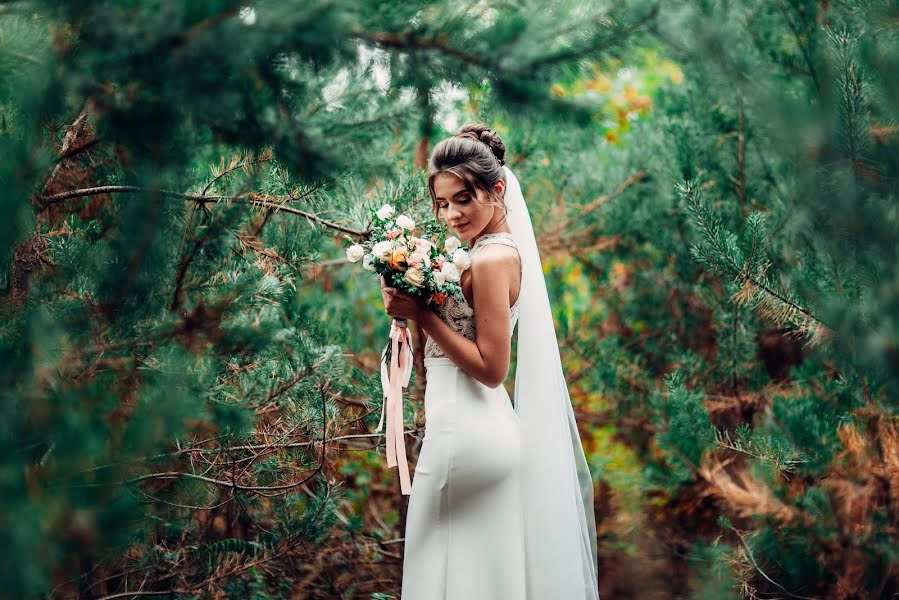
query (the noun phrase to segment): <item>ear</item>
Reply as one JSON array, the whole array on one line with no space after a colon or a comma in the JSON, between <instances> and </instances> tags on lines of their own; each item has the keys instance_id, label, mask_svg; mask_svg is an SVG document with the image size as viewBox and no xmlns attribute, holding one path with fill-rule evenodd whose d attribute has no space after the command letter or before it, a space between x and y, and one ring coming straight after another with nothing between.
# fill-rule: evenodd
<instances>
[{"instance_id":1,"label":"ear","mask_svg":"<svg viewBox=\"0 0 899 600\"><path fill-rule=\"evenodd\" d=\"M501 179L494 185L494 191L497 195L502 196L504 195L505 185L505 181Z\"/></svg>"}]
</instances>

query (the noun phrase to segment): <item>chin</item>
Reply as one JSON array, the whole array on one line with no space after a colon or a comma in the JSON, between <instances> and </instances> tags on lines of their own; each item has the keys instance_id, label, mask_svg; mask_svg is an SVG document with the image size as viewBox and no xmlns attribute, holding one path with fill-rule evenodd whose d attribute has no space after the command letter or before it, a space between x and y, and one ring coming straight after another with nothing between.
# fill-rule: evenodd
<instances>
[{"instance_id":1,"label":"chin","mask_svg":"<svg viewBox=\"0 0 899 600\"><path fill-rule=\"evenodd\" d=\"M465 225L458 229L448 224L448 235L452 235L467 245L475 238L482 233L489 223L487 222L480 223L469 221Z\"/></svg>"},{"instance_id":2,"label":"chin","mask_svg":"<svg viewBox=\"0 0 899 600\"><path fill-rule=\"evenodd\" d=\"M467 244L470 240L474 238L476 234L475 229L471 224L469 224L460 230L453 229L451 233L461 241Z\"/></svg>"}]
</instances>

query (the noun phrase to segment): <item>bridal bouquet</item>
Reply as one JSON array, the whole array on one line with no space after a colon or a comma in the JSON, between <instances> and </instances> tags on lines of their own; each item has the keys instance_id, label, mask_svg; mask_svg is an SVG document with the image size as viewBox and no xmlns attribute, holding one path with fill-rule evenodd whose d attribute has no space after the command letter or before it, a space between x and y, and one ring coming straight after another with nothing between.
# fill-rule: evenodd
<instances>
[{"instance_id":1,"label":"bridal bouquet","mask_svg":"<svg viewBox=\"0 0 899 600\"><path fill-rule=\"evenodd\" d=\"M416 222L405 214L396 215L394 206L386 204L375 212L369 238L361 244L353 244L345 251L349 262L362 261L363 268L383 276L389 285L435 305L441 304L451 295L461 301L462 295L460 280L462 272L470 267L471 261L467 251L460 248L461 242L453 235L444 241L441 249L438 245L441 229L436 222L426 223L423 233L416 233ZM406 456L403 432L402 388L408 386L412 364L412 339L405 320L394 318L391 323L390 339L381 355L381 376L384 399L380 421L376 431L380 432L384 423L385 411L387 418L387 459L389 467L399 466L399 471L402 495L411 494L411 485Z\"/></svg>"},{"instance_id":2,"label":"bridal bouquet","mask_svg":"<svg viewBox=\"0 0 899 600\"><path fill-rule=\"evenodd\" d=\"M427 303L442 304L450 294L461 300L461 288L459 284L461 273L471 265L468 253L460 248L461 242L454 236L447 238L441 251L434 240L439 239L440 227L436 222L426 223L424 235L415 235L416 224L410 217L400 214L394 218L395 210L393 206L386 204L376 211L369 239L362 244L354 244L347 249L346 254L350 262L362 261L363 268L384 276L390 285L414 296L427 299Z\"/></svg>"}]
</instances>

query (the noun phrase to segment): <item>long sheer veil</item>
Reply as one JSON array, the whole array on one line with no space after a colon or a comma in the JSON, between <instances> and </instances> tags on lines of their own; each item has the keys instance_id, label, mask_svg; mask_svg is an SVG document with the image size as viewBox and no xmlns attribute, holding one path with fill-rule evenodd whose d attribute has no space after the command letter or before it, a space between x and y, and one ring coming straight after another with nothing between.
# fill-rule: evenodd
<instances>
[{"instance_id":1,"label":"long sheer veil","mask_svg":"<svg viewBox=\"0 0 899 600\"><path fill-rule=\"evenodd\" d=\"M514 392L514 406L521 425L524 452L522 469L528 600L598 600L596 530L593 506L593 485L583 450L563 372L547 289L532 223L518 180L508 167L504 167L506 178L505 202L508 210L508 223L522 260L522 272L518 324L517 363Z\"/></svg>"}]
</instances>

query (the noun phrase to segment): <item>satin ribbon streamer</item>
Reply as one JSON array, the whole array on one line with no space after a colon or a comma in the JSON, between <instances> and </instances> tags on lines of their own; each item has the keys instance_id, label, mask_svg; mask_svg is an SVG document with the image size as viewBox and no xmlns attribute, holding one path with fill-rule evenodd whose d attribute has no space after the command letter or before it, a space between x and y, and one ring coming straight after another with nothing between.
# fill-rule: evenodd
<instances>
[{"instance_id":1,"label":"satin ribbon streamer","mask_svg":"<svg viewBox=\"0 0 899 600\"><path fill-rule=\"evenodd\" d=\"M384 400L382 406L381 418L376 431L381 432L386 412L386 452L388 467L398 466L402 495L411 495L411 483L405 448L403 414L403 388L408 386L412 367L412 337L409 329L393 320L390 329L391 359L389 377L386 359L387 347L383 351L381 361L381 378Z\"/></svg>"}]
</instances>

